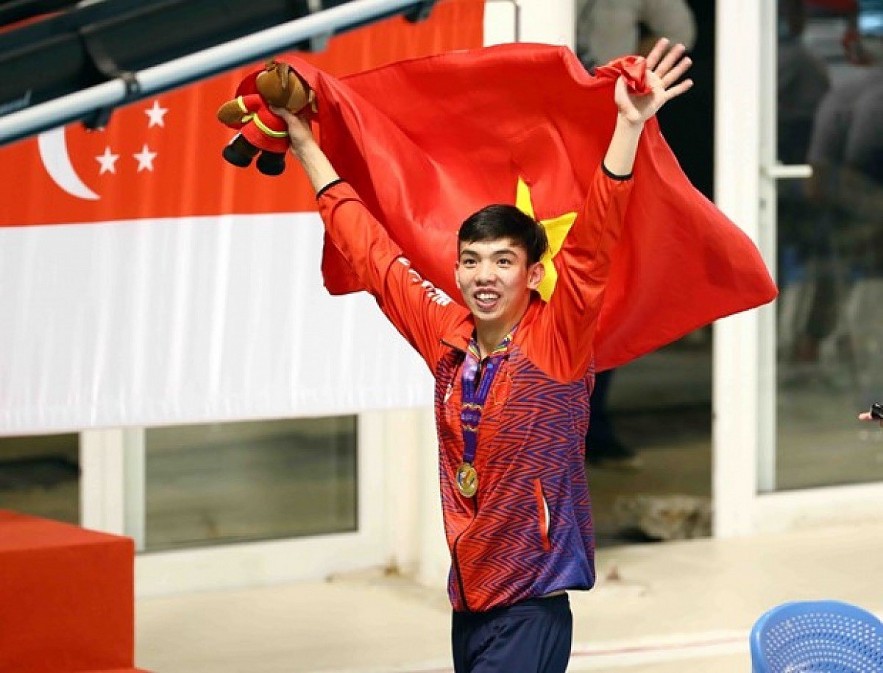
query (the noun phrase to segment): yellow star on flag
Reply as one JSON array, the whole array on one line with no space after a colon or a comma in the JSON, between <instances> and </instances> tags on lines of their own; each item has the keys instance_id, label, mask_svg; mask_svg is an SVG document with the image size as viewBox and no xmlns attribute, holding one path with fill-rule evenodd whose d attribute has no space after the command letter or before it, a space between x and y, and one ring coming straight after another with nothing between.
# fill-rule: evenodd
<instances>
[{"instance_id":1,"label":"yellow star on flag","mask_svg":"<svg viewBox=\"0 0 883 673\"><path fill-rule=\"evenodd\" d=\"M550 219L539 221L546 231L549 244L549 250L541 260L545 268L545 276L538 289L544 300L548 301L552 294L557 280L557 273L552 260L561 248L565 239L577 217L577 212L569 212ZM516 207L531 217L535 218L530 189L520 176L516 188Z\"/></svg>"}]
</instances>

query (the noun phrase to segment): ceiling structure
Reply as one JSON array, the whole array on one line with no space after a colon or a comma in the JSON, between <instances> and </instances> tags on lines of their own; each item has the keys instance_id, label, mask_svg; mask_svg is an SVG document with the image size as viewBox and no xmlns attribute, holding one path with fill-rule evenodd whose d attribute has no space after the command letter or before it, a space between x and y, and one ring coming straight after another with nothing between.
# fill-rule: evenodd
<instances>
[{"instance_id":1,"label":"ceiling structure","mask_svg":"<svg viewBox=\"0 0 883 673\"><path fill-rule=\"evenodd\" d=\"M0 145L62 123L79 120L96 129L105 123L113 105L80 106L46 105L117 79L124 84L124 99L113 104L127 103L160 90L144 91L138 75L141 71L214 48L248 36L285 25L295 26L300 19L318 18L326 11L340 18L313 33L294 30L301 38L284 44L269 42L263 52L259 44L228 58L218 60L217 68L208 64L186 79L170 81L166 90L278 52L283 49L320 50L329 36L399 13L416 22L429 15L435 0L200 0L8 0L0 5ZM26 119L29 113L41 109L40 119ZM349 12L339 9L347 4Z\"/></svg>"}]
</instances>

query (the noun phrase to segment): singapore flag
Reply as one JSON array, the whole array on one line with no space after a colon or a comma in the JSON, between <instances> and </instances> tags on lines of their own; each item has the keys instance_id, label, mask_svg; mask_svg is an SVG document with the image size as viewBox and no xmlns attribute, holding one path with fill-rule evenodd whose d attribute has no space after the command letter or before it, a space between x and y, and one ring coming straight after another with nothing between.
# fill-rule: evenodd
<instances>
[{"instance_id":1,"label":"singapore flag","mask_svg":"<svg viewBox=\"0 0 883 673\"><path fill-rule=\"evenodd\" d=\"M114 111L106 128L92 132L79 124L60 127L1 150L5 169L14 165L16 178L15 198L7 201L0 217L0 226L17 226L118 221L139 218L158 218L315 210L314 198L295 166L290 166L286 175L272 180L253 169L239 170L222 161L220 151L230 139L231 131L215 119L216 108L231 96L243 74L239 70L161 96L141 100Z\"/></svg>"}]
</instances>

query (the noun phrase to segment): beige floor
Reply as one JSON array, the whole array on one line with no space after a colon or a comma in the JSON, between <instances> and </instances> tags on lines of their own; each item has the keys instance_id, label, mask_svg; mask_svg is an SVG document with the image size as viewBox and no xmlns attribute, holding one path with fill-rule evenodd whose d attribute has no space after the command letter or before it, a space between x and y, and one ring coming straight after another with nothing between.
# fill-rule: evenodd
<instances>
[{"instance_id":1,"label":"beige floor","mask_svg":"<svg viewBox=\"0 0 883 673\"><path fill-rule=\"evenodd\" d=\"M731 673L751 671L746 638L755 619L767 608L787 600L823 598L846 600L883 615L883 517L863 525L723 541L709 539L607 548L599 553L599 585L592 592L571 594L575 623L575 639L570 671L612 671L652 673ZM442 673L450 670L448 637L449 610L441 588L421 588L400 577L384 577L370 572L320 583L289 585L262 589L141 600L137 606L137 663L158 673L294 673L311 671L344 673Z\"/></svg>"}]
</instances>

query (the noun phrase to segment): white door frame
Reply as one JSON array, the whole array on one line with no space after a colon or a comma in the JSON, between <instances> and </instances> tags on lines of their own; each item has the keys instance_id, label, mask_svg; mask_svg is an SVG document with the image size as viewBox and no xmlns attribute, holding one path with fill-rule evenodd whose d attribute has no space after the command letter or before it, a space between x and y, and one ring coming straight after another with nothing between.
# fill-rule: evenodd
<instances>
[{"instance_id":1,"label":"white door frame","mask_svg":"<svg viewBox=\"0 0 883 673\"><path fill-rule=\"evenodd\" d=\"M724 537L878 518L883 508L883 483L825 487L777 493L758 493L759 488L774 488L776 402L775 305L720 320L714 326L713 365L713 467L714 535ZM775 181L789 172L775 166L775 89L776 67L775 47L776 3L768 0L718 0L716 17L715 170L715 201L759 246L770 269L775 269Z\"/></svg>"}]
</instances>

